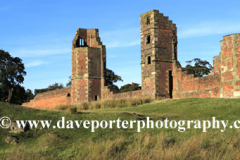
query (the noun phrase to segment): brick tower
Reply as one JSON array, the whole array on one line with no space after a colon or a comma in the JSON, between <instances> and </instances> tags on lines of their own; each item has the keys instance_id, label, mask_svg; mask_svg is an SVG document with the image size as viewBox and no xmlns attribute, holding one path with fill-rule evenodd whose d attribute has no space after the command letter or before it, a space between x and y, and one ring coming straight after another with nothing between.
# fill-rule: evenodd
<instances>
[{"instance_id":1,"label":"brick tower","mask_svg":"<svg viewBox=\"0 0 240 160\"><path fill-rule=\"evenodd\" d=\"M101 89L105 82L104 77L106 69L106 51L105 47L100 40L98 32L98 29L83 29L79 28L77 31L72 44L72 73L71 80L72 84L71 93L71 104L75 104L88 101L101 100Z\"/></svg>"},{"instance_id":2,"label":"brick tower","mask_svg":"<svg viewBox=\"0 0 240 160\"><path fill-rule=\"evenodd\" d=\"M141 34L141 72L142 88L142 92L143 96L147 95L151 95L151 97L155 97L162 96L172 97L172 87L173 89L172 80L172 64L174 60L177 60L177 30L176 25L172 23L173 22L167 19L169 18L164 16L157 10L153 10L143 14L140 16Z\"/></svg>"}]
</instances>

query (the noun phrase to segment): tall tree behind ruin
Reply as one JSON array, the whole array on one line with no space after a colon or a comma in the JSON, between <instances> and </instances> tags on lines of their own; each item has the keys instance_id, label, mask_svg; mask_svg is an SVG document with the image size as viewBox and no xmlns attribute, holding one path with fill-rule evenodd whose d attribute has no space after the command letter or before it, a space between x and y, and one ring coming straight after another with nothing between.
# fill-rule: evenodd
<instances>
[{"instance_id":1,"label":"tall tree behind ruin","mask_svg":"<svg viewBox=\"0 0 240 160\"><path fill-rule=\"evenodd\" d=\"M118 86L114 85L114 83L116 83L118 81L123 81L121 77L122 76L120 76L116 74L111 70L107 68L106 69L106 77L105 82L106 80L106 86L107 86L113 90L113 91L118 92L119 90Z\"/></svg>"},{"instance_id":2,"label":"tall tree behind ruin","mask_svg":"<svg viewBox=\"0 0 240 160\"><path fill-rule=\"evenodd\" d=\"M137 90L141 90L141 86L137 83L132 82L132 84L128 84L121 86L120 90L119 91L120 93L125 92L133 91Z\"/></svg>"},{"instance_id":3,"label":"tall tree behind ruin","mask_svg":"<svg viewBox=\"0 0 240 160\"><path fill-rule=\"evenodd\" d=\"M64 88L64 85L60 83L55 82L54 84L50 85L46 88L40 89L35 89L34 94L35 92L35 96L40 93L41 93L45 92L59 89Z\"/></svg>"},{"instance_id":4,"label":"tall tree behind ruin","mask_svg":"<svg viewBox=\"0 0 240 160\"><path fill-rule=\"evenodd\" d=\"M13 88L17 85L23 83L24 79L24 77L26 74L24 65L19 57L12 57L9 53L4 51L5 50L0 50L0 85L6 87L8 90L8 95L7 102L10 103L12 95Z\"/></svg>"},{"instance_id":5,"label":"tall tree behind ruin","mask_svg":"<svg viewBox=\"0 0 240 160\"><path fill-rule=\"evenodd\" d=\"M208 61L199 59L200 58L195 58L195 59L188 61L185 62L189 64L186 67L188 74L194 74L195 77L201 77L207 75L213 70L213 67L212 66ZM192 62L195 62L194 66L191 65Z\"/></svg>"}]
</instances>

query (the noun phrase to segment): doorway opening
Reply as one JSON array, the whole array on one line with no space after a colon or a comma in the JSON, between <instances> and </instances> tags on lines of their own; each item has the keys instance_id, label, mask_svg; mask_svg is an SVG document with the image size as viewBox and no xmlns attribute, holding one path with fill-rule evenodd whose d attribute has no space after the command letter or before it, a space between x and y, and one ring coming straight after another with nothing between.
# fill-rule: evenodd
<instances>
[{"instance_id":1,"label":"doorway opening","mask_svg":"<svg viewBox=\"0 0 240 160\"><path fill-rule=\"evenodd\" d=\"M173 71L169 70L169 94L170 98L172 98L173 84L173 79L172 72Z\"/></svg>"},{"instance_id":2,"label":"doorway opening","mask_svg":"<svg viewBox=\"0 0 240 160\"><path fill-rule=\"evenodd\" d=\"M98 101L98 95L95 95L94 98L95 101Z\"/></svg>"}]
</instances>

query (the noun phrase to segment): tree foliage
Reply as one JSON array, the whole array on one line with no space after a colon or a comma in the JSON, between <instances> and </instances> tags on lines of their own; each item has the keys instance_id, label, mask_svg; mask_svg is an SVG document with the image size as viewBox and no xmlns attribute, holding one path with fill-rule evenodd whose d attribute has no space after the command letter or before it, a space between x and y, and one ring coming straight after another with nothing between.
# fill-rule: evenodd
<instances>
[{"instance_id":1,"label":"tree foliage","mask_svg":"<svg viewBox=\"0 0 240 160\"><path fill-rule=\"evenodd\" d=\"M34 94L33 96L31 89L24 90L26 89L20 85L24 81L24 77L26 74L24 64L23 64L21 59L17 57L12 57L9 53L4 51L5 50L0 50L0 101L5 102L7 101L5 100L9 100L9 102L16 104L21 104L25 102L27 102L34 98ZM12 89L12 95L10 99L9 97L9 90L11 91Z\"/></svg>"},{"instance_id":2,"label":"tree foliage","mask_svg":"<svg viewBox=\"0 0 240 160\"><path fill-rule=\"evenodd\" d=\"M197 77L201 77L205 75L209 75L207 74L211 72L213 68L211 64L208 61L199 59L200 58L195 58L195 59L188 61L185 62L189 64L186 67L188 74L193 74ZM192 62L195 62L194 66L191 65Z\"/></svg>"},{"instance_id":3,"label":"tree foliage","mask_svg":"<svg viewBox=\"0 0 240 160\"><path fill-rule=\"evenodd\" d=\"M72 86L71 83L71 76L69 76L69 80L67 84L66 83L66 87L71 87Z\"/></svg>"},{"instance_id":4,"label":"tree foliage","mask_svg":"<svg viewBox=\"0 0 240 160\"><path fill-rule=\"evenodd\" d=\"M35 89L34 92L36 96L37 94L45 92L59 89L64 88L63 84L59 83L57 83L55 82L54 84L50 85L46 88L40 89Z\"/></svg>"},{"instance_id":5,"label":"tree foliage","mask_svg":"<svg viewBox=\"0 0 240 160\"><path fill-rule=\"evenodd\" d=\"M27 89L25 93L26 96L25 101L26 102L28 102L32 99L34 99L34 95L32 91L33 90Z\"/></svg>"},{"instance_id":6,"label":"tree foliage","mask_svg":"<svg viewBox=\"0 0 240 160\"><path fill-rule=\"evenodd\" d=\"M10 90L14 89L16 87L20 86L21 82L22 84L24 80L24 77L26 74L24 65L19 57L12 57L9 53L4 51L5 50L0 50L0 85L3 91L4 89L5 93L7 89L9 93L8 93L10 96ZM8 95L8 100L10 103L11 97L10 99Z\"/></svg>"},{"instance_id":7,"label":"tree foliage","mask_svg":"<svg viewBox=\"0 0 240 160\"><path fill-rule=\"evenodd\" d=\"M15 85L17 86L14 86L13 91L11 102L12 103L21 105L22 103L29 102L32 98L33 100L34 96L31 90L29 89L25 90L25 88L19 85Z\"/></svg>"},{"instance_id":8,"label":"tree foliage","mask_svg":"<svg viewBox=\"0 0 240 160\"><path fill-rule=\"evenodd\" d=\"M2 84L8 87L9 88L14 87L15 85L23 83L24 79L24 77L22 77L26 75L24 64L23 64L21 59L17 57L11 57L11 55L9 53L2 50L0 50L0 84Z\"/></svg>"},{"instance_id":9,"label":"tree foliage","mask_svg":"<svg viewBox=\"0 0 240 160\"><path fill-rule=\"evenodd\" d=\"M182 67L179 61L177 60L176 62L177 68L181 68Z\"/></svg>"},{"instance_id":10,"label":"tree foliage","mask_svg":"<svg viewBox=\"0 0 240 160\"><path fill-rule=\"evenodd\" d=\"M123 92L127 92L137 90L141 90L141 86L137 83L133 83L131 84L127 84L121 87L119 91L120 93Z\"/></svg>"},{"instance_id":11,"label":"tree foliage","mask_svg":"<svg viewBox=\"0 0 240 160\"><path fill-rule=\"evenodd\" d=\"M118 86L117 86L113 84L119 81L123 81L121 77L122 76L117 75L111 70L107 68L106 69L106 77L105 81L106 85L107 86L113 90L113 91L118 92L119 92L119 90Z\"/></svg>"},{"instance_id":12,"label":"tree foliage","mask_svg":"<svg viewBox=\"0 0 240 160\"><path fill-rule=\"evenodd\" d=\"M13 87L12 97L11 99L11 103L16 104L20 104L20 105L25 102L29 102L30 100L34 98L34 95L33 95L31 90L29 89L28 88L26 92L23 86L22 88L22 86L18 84ZM8 88L6 86L2 85L0 87L0 101L5 102L8 97Z\"/></svg>"},{"instance_id":13,"label":"tree foliage","mask_svg":"<svg viewBox=\"0 0 240 160\"><path fill-rule=\"evenodd\" d=\"M106 85L108 86L112 86L114 82L115 83L118 81L123 81L121 77L117 75L111 70L107 68L106 69Z\"/></svg>"}]
</instances>

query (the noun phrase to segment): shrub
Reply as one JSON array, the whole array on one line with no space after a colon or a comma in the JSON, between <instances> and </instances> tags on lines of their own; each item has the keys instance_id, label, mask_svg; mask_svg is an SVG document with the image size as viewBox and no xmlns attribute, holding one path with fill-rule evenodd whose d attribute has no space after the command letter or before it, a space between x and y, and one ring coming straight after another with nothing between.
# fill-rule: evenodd
<instances>
[{"instance_id":1,"label":"shrub","mask_svg":"<svg viewBox=\"0 0 240 160\"><path fill-rule=\"evenodd\" d=\"M150 98L136 98L132 99L125 99L113 100L99 101L85 102L79 105L78 108L80 110L90 110L104 108L119 108L131 106L136 106L141 105L145 103L149 103L153 100Z\"/></svg>"},{"instance_id":2,"label":"shrub","mask_svg":"<svg viewBox=\"0 0 240 160\"><path fill-rule=\"evenodd\" d=\"M58 110L66 110L70 107L66 105L59 105L61 106L56 106L55 109Z\"/></svg>"},{"instance_id":3,"label":"shrub","mask_svg":"<svg viewBox=\"0 0 240 160\"><path fill-rule=\"evenodd\" d=\"M101 108L101 104L99 103L95 103L94 108L95 109L100 109Z\"/></svg>"},{"instance_id":4,"label":"shrub","mask_svg":"<svg viewBox=\"0 0 240 160\"><path fill-rule=\"evenodd\" d=\"M71 107L70 109L69 107L69 111L72 115L73 114L77 113L77 108L75 107Z\"/></svg>"},{"instance_id":5,"label":"shrub","mask_svg":"<svg viewBox=\"0 0 240 160\"><path fill-rule=\"evenodd\" d=\"M85 103L82 103L82 107L81 108L85 110L88 110L89 108L89 106L87 102L83 102Z\"/></svg>"},{"instance_id":6,"label":"shrub","mask_svg":"<svg viewBox=\"0 0 240 160\"><path fill-rule=\"evenodd\" d=\"M143 103L149 103L153 100L150 98L145 98L143 101Z\"/></svg>"}]
</instances>

